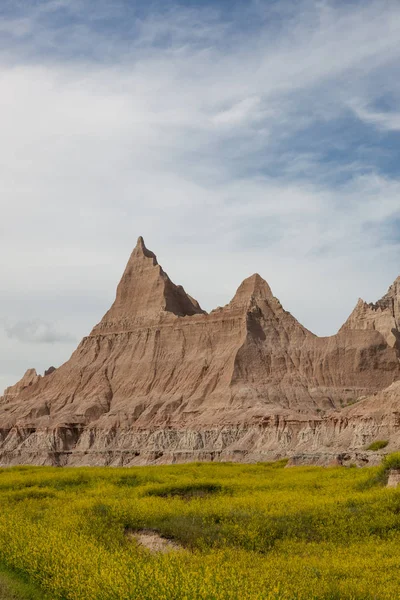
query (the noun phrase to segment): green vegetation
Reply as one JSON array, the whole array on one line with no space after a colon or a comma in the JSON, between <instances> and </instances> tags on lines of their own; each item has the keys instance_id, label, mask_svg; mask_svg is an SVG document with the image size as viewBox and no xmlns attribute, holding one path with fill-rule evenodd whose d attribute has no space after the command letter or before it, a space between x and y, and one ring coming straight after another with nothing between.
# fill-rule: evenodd
<instances>
[{"instance_id":1,"label":"green vegetation","mask_svg":"<svg viewBox=\"0 0 400 600\"><path fill-rule=\"evenodd\" d=\"M383 449L389 444L388 440L377 440L370 444L367 448L367 450L376 451Z\"/></svg>"},{"instance_id":2,"label":"green vegetation","mask_svg":"<svg viewBox=\"0 0 400 600\"><path fill-rule=\"evenodd\" d=\"M384 458L381 465L378 469L374 478L371 479L370 483L371 485L376 484L385 485L387 484L390 470L394 469L396 470L400 470L400 453L392 453Z\"/></svg>"},{"instance_id":3,"label":"green vegetation","mask_svg":"<svg viewBox=\"0 0 400 600\"><path fill-rule=\"evenodd\" d=\"M392 469L400 469L400 452L396 452L398 453L392 453L385 457L380 468L381 471L387 472L391 470Z\"/></svg>"},{"instance_id":4,"label":"green vegetation","mask_svg":"<svg viewBox=\"0 0 400 600\"><path fill-rule=\"evenodd\" d=\"M300 467L284 469L284 463L248 465L208 463L124 469L89 468L67 469L26 467L0 470L0 562L46 592L51 600L200 600L391 600L400 597L400 573L398 567L400 544L400 490L385 488L377 483L392 465L400 465L400 454L387 456L382 467L361 469ZM131 532L151 530L178 543L182 549L163 554L151 552L138 544ZM21 593L4 599L34 598Z\"/></svg>"},{"instance_id":5,"label":"green vegetation","mask_svg":"<svg viewBox=\"0 0 400 600\"><path fill-rule=\"evenodd\" d=\"M151 488L146 491L146 495L151 496L166 497L164 498L173 497L178 497L190 499L196 497L202 497L224 491L223 487L217 483L207 482L197 482L193 483L186 483L182 485L172 485L158 486ZM227 492L230 490L226 489L224 490Z\"/></svg>"},{"instance_id":6,"label":"green vegetation","mask_svg":"<svg viewBox=\"0 0 400 600\"><path fill-rule=\"evenodd\" d=\"M45 600L46 597L43 592L31 584L25 581L20 577L4 568L0 567L0 600Z\"/></svg>"}]
</instances>

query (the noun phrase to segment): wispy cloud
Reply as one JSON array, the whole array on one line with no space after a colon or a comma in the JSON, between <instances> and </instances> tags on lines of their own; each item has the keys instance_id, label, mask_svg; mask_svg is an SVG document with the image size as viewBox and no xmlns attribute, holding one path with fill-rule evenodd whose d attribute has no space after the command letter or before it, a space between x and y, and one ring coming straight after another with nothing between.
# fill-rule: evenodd
<instances>
[{"instance_id":1,"label":"wispy cloud","mask_svg":"<svg viewBox=\"0 0 400 600\"><path fill-rule=\"evenodd\" d=\"M261 119L262 115L259 111L260 97L248 97L235 103L228 108L217 113L212 116L212 121L217 124L228 125L237 125L249 120L253 120L256 118Z\"/></svg>"},{"instance_id":2,"label":"wispy cloud","mask_svg":"<svg viewBox=\"0 0 400 600\"><path fill-rule=\"evenodd\" d=\"M368 124L371 124L384 131L400 131L400 112L396 112L392 111L382 112L374 110L365 105L364 105L353 100L350 104L351 107L358 118Z\"/></svg>"}]
</instances>

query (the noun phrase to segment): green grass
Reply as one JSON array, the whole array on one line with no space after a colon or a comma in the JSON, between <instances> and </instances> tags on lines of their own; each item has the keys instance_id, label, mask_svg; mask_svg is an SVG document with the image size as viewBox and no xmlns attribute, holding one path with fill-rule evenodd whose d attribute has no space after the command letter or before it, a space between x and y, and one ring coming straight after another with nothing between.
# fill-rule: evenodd
<instances>
[{"instance_id":1,"label":"green grass","mask_svg":"<svg viewBox=\"0 0 400 600\"><path fill-rule=\"evenodd\" d=\"M254 464L204 463L123 469L26 467L0 470L0 562L10 570L3 574L4 599L45 598L30 585L44 589L51 600L337 600L393 600L400 597L400 573L398 567L400 548L400 490L386 488L382 485L389 469L400 464L400 454L386 456L382 467L361 469L308 467L284 468L287 462ZM182 549L166 554L152 554L136 542L131 532L150 530L176 542Z\"/></svg>"},{"instance_id":2,"label":"green grass","mask_svg":"<svg viewBox=\"0 0 400 600\"><path fill-rule=\"evenodd\" d=\"M16 574L1 566L0 567L0 600L45 600L47 597L44 592L21 578Z\"/></svg>"},{"instance_id":3,"label":"green grass","mask_svg":"<svg viewBox=\"0 0 400 600\"><path fill-rule=\"evenodd\" d=\"M378 451L385 448L388 444L389 443L388 440L379 440L372 442L367 448L367 450L376 451Z\"/></svg>"}]
</instances>

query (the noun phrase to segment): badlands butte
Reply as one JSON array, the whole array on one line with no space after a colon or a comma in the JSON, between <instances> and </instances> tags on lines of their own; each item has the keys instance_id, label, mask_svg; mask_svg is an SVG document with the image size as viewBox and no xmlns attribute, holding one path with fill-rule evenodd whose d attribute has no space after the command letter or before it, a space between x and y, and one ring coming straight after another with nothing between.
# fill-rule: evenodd
<instances>
[{"instance_id":1,"label":"badlands butte","mask_svg":"<svg viewBox=\"0 0 400 600\"><path fill-rule=\"evenodd\" d=\"M283 307L266 282L257 273L244 280L230 303L207 314L183 288L172 283L140 236L118 286L115 301L103 318L81 342L69 360L57 369L51 369L42 377L32 368L0 398L0 465L32 464L45 465L131 465L205 460L253 462L289 457L291 464L377 464L382 456L366 449L375 440L389 440L384 453L400 448L400 278L396 279L385 296L373 305L359 300L354 310L337 334L329 337L318 337L305 328Z\"/></svg>"}]
</instances>

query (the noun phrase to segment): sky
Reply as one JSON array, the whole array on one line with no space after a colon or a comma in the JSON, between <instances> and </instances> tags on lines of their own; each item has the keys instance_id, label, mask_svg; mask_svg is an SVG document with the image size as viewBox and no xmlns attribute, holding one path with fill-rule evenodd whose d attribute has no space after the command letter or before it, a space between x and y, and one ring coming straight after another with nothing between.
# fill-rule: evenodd
<instances>
[{"instance_id":1,"label":"sky","mask_svg":"<svg viewBox=\"0 0 400 600\"><path fill-rule=\"evenodd\" d=\"M333 335L350 314L359 297L371 303L381 297L400 272L400 3L396 0L329 1L319 0L182 0L176 3L159 0L2 0L0 7L0 300L0 389L17 381L28 368L44 369L62 364L112 303L118 281L139 234L175 283L181 284L207 311L230 301L241 281L256 271L265 278L286 309L317 335Z\"/></svg>"}]
</instances>

